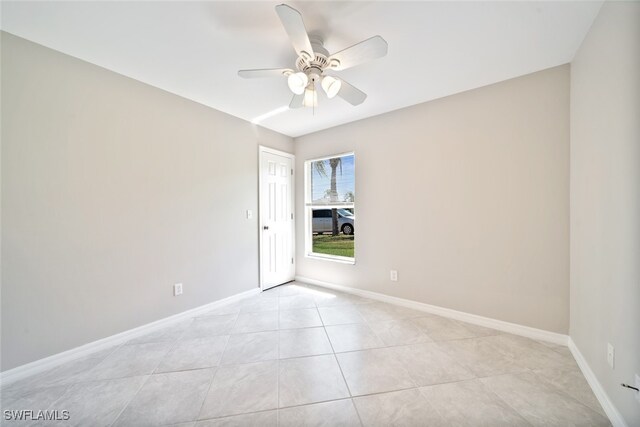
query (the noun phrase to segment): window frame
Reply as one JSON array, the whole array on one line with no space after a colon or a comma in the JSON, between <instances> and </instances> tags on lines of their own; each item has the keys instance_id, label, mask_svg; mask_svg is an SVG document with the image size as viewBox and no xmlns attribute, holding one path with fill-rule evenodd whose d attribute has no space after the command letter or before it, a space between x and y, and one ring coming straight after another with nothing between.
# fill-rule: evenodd
<instances>
[{"instance_id":1,"label":"window frame","mask_svg":"<svg viewBox=\"0 0 640 427\"><path fill-rule=\"evenodd\" d=\"M313 209L320 209L355 209L355 202L335 204L321 203L313 203L312 196L311 163L319 161L324 161L335 158L353 156L354 160L353 170L354 180L354 193L356 184L355 181L356 157L355 152L352 151L304 160L304 199L305 237L304 245L306 258L336 262L346 264L356 264L356 259L355 255L356 239L354 233L354 257L347 257L313 252L313 233L312 229L313 223Z\"/></svg>"}]
</instances>

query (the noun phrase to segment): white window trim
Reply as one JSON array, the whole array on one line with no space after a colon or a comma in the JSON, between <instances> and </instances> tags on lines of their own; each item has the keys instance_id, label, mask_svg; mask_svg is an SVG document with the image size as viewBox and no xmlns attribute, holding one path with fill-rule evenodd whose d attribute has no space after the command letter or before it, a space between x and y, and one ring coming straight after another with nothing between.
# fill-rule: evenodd
<instances>
[{"instance_id":1,"label":"white window trim","mask_svg":"<svg viewBox=\"0 0 640 427\"><path fill-rule=\"evenodd\" d=\"M355 156L355 152L346 152L338 154L305 160L304 165L304 200L305 236L304 240L305 248L305 258L327 261L331 261L339 263L355 265L356 261L355 255L353 258L319 253L314 253L312 246L312 207L339 209L344 208L355 208L355 203L349 204L311 203L311 174L310 167L311 163L318 161L328 160L333 158L349 156ZM354 256L355 254L355 234L354 236Z\"/></svg>"}]
</instances>

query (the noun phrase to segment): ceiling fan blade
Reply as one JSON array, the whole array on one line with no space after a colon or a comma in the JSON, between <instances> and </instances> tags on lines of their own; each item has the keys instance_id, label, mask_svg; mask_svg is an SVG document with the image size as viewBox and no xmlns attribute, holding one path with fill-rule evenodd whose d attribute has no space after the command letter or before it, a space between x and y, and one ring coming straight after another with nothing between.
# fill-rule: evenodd
<instances>
[{"instance_id":1,"label":"ceiling fan blade","mask_svg":"<svg viewBox=\"0 0 640 427\"><path fill-rule=\"evenodd\" d=\"M243 70L239 70L238 73L239 76L245 78L253 78L276 77L280 77L285 75L290 72L293 72L293 70L285 68L280 68L278 69L261 69Z\"/></svg>"},{"instance_id":2,"label":"ceiling fan blade","mask_svg":"<svg viewBox=\"0 0 640 427\"><path fill-rule=\"evenodd\" d=\"M338 70L342 70L353 67L362 63L366 62L385 56L388 50L388 43L380 36L374 36L334 54L329 58L329 62L332 69ZM337 60L337 62L331 60Z\"/></svg>"},{"instance_id":3,"label":"ceiling fan blade","mask_svg":"<svg viewBox=\"0 0 640 427\"><path fill-rule=\"evenodd\" d=\"M355 106L360 104L364 102L368 95L366 94L350 84L345 81L341 79L341 87L337 95L345 100L351 104Z\"/></svg>"},{"instance_id":4,"label":"ceiling fan blade","mask_svg":"<svg viewBox=\"0 0 640 427\"><path fill-rule=\"evenodd\" d=\"M294 109L301 108L303 107L304 97L304 93L299 95L294 95L289 105L289 108Z\"/></svg>"},{"instance_id":5,"label":"ceiling fan blade","mask_svg":"<svg viewBox=\"0 0 640 427\"><path fill-rule=\"evenodd\" d=\"M276 11L290 39L297 54L301 56L304 51L312 58L315 56L303 21L302 15L296 10L285 4L276 6Z\"/></svg>"}]
</instances>

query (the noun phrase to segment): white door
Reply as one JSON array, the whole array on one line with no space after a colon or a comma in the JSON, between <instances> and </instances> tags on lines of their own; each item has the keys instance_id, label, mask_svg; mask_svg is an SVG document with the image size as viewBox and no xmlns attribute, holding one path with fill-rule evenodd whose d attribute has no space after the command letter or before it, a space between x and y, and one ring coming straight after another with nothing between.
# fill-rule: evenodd
<instances>
[{"instance_id":1,"label":"white door","mask_svg":"<svg viewBox=\"0 0 640 427\"><path fill-rule=\"evenodd\" d=\"M294 231L293 208L293 155L261 147L260 152L260 229L261 236L260 243L261 289L265 290L294 279L295 272L294 263Z\"/></svg>"}]
</instances>

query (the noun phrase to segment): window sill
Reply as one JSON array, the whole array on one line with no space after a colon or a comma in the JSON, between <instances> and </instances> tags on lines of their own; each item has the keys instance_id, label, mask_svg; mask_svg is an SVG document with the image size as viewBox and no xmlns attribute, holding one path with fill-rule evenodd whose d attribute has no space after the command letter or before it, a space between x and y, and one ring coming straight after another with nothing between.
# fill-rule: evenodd
<instances>
[{"instance_id":1,"label":"window sill","mask_svg":"<svg viewBox=\"0 0 640 427\"><path fill-rule=\"evenodd\" d=\"M355 265L355 258L351 258L335 256L327 255L313 253L309 253L304 256L311 259L326 261L331 261L343 264Z\"/></svg>"}]
</instances>

